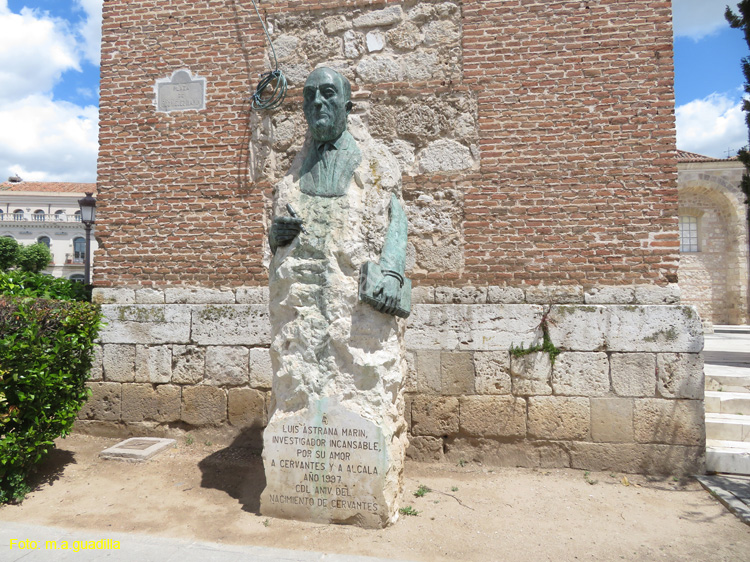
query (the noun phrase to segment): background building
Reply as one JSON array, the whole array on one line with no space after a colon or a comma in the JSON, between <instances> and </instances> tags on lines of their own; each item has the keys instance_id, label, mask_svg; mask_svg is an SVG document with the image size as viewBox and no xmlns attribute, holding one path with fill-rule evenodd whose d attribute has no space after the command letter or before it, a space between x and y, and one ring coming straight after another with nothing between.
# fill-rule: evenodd
<instances>
[{"instance_id":1,"label":"background building","mask_svg":"<svg viewBox=\"0 0 750 562\"><path fill-rule=\"evenodd\" d=\"M78 201L87 192L96 193L96 184L80 183L8 181L0 184L0 236L8 236L17 240L20 244L29 245L39 242L45 243L50 249L52 254L52 262L44 272L54 276L83 281L85 253L85 229L82 223ZM93 253L97 246L95 239L92 235L91 245Z\"/></svg>"},{"instance_id":2,"label":"background building","mask_svg":"<svg viewBox=\"0 0 750 562\"><path fill-rule=\"evenodd\" d=\"M748 225L745 198L739 187L745 167L735 158L717 159L678 150L678 181L680 244L679 283L683 303L696 306L704 324L747 324L749 320L748 277L750 266L748 262Z\"/></svg>"}]
</instances>

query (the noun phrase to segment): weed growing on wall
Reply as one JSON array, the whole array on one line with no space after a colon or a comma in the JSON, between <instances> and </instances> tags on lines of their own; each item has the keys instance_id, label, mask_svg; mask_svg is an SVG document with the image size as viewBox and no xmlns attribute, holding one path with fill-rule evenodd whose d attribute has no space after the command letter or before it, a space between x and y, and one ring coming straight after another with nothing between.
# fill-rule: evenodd
<instances>
[{"instance_id":1,"label":"weed growing on wall","mask_svg":"<svg viewBox=\"0 0 750 562\"><path fill-rule=\"evenodd\" d=\"M562 351L555 346L550 337L548 325L548 318L550 307L544 313L541 320L540 325L542 332L543 339L541 344L535 344L526 349L522 344L519 346L511 345L509 352L513 357L520 357L541 351L547 353L549 357L551 365L554 365L556 358Z\"/></svg>"}]
</instances>

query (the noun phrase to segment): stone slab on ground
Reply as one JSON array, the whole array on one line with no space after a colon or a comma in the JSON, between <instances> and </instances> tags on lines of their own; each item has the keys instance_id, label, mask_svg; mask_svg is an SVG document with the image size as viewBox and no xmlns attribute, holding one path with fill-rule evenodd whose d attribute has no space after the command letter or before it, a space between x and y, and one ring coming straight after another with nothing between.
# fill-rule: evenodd
<instances>
[{"instance_id":1,"label":"stone slab on ground","mask_svg":"<svg viewBox=\"0 0 750 562\"><path fill-rule=\"evenodd\" d=\"M724 505L741 520L750 526L750 476L724 475L697 476L698 481Z\"/></svg>"},{"instance_id":2,"label":"stone slab on ground","mask_svg":"<svg viewBox=\"0 0 750 562\"><path fill-rule=\"evenodd\" d=\"M121 460L132 462L142 462L148 460L164 450L174 447L177 442L173 439L142 437L136 437L127 439L117 444L102 451L99 456L104 459Z\"/></svg>"}]
</instances>

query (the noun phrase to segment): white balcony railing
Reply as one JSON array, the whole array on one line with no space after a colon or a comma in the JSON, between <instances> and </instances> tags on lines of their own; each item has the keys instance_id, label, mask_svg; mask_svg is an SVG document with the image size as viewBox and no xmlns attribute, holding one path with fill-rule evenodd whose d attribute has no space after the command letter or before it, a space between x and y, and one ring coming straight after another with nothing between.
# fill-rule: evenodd
<instances>
[{"instance_id":1,"label":"white balcony railing","mask_svg":"<svg viewBox=\"0 0 750 562\"><path fill-rule=\"evenodd\" d=\"M83 265L85 260L85 256L84 256L79 252L77 252L72 254L68 252L65 256L65 265Z\"/></svg>"},{"instance_id":2,"label":"white balcony railing","mask_svg":"<svg viewBox=\"0 0 750 562\"><path fill-rule=\"evenodd\" d=\"M33 213L4 213L0 212L0 222L8 222L13 223L22 222L26 223L41 222L62 223L77 222L81 222L81 218L80 214L76 214L56 213L52 214L40 213L37 214Z\"/></svg>"}]
</instances>

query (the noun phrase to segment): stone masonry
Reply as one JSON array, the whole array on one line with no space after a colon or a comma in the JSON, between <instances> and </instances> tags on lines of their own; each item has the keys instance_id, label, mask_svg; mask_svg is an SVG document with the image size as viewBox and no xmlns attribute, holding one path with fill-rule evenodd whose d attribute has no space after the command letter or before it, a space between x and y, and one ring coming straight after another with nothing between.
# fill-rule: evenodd
<instances>
[{"instance_id":1,"label":"stone masonry","mask_svg":"<svg viewBox=\"0 0 750 562\"><path fill-rule=\"evenodd\" d=\"M410 432L409 456L418 460L473 460L509 466L570 467L603 470L688 473L701 469L704 454L702 326L693 308L675 305L676 288L636 287L632 289L595 288L568 292L567 304L545 305L540 290L417 288L414 293L414 307L406 333L409 365L405 416ZM175 434L179 429L210 428L230 436L265 427L271 380L266 290L243 288L234 290L184 289L163 291L161 304L154 304L158 292L152 289L97 289L96 294L108 321L90 386L94 394L79 416L79 430L109 434ZM553 344L561 351L553 365L543 351L516 357L510 350L539 343L544 320Z\"/></svg>"},{"instance_id":2,"label":"stone masonry","mask_svg":"<svg viewBox=\"0 0 750 562\"><path fill-rule=\"evenodd\" d=\"M78 430L123 435L212 431L245 438L258 447L270 399L267 245L271 189L302 144L301 84L308 72L323 63L344 73L352 82L353 113L395 154L401 166L405 207L410 226L406 273L414 282L413 309L405 336L409 363L404 414L410 431L410 456L423 460L473 460L502 465L571 467L639 472L685 473L703 470L704 440L700 320L692 308L681 306L677 281L679 249L675 155L671 4L666 0L544 2L540 0L263 0L260 4L280 64L291 85L285 103L275 112L252 112L249 103L260 73L269 70L272 56L250 0L109 0L104 4L98 206L95 296L107 318L91 383L93 396L81 413ZM156 86L179 71L206 86L200 109L157 111ZM545 326L560 355L518 352L542 341Z\"/></svg>"},{"instance_id":3,"label":"stone masonry","mask_svg":"<svg viewBox=\"0 0 750 562\"><path fill-rule=\"evenodd\" d=\"M748 278L750 273L747 210L739 185L745 168L737 159L721 160L691 155L678 163L679 214L696 218L698 237L698 251L681 253L679 271L683 303L696 306L705 323L722 324L746 324L750 319L750 287Z\"/></svg>"}]
</instances>

